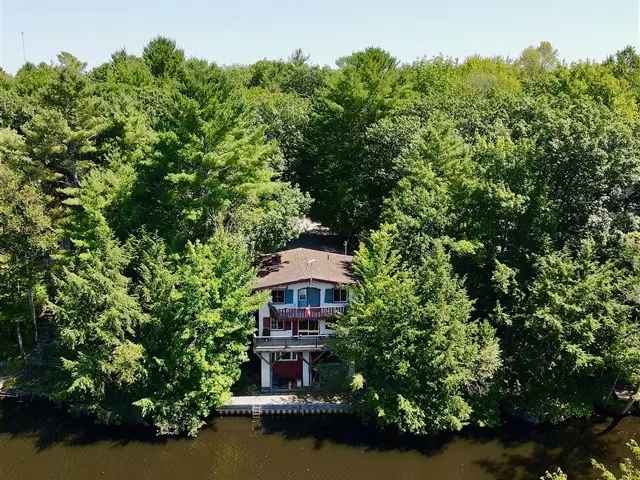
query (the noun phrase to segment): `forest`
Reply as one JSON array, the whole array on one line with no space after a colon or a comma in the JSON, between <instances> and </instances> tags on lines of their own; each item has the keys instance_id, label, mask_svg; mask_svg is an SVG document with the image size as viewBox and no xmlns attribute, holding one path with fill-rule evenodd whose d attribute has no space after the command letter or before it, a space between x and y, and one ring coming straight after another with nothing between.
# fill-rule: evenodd
<instances>
[{"instance_id":1,"label":"forest","mask_svg":"<svg viewBox=\"0 0 640 480\"><path fill-rule=\"evenodd\" d=\"M418 435L459 430L468 425L496 426L514 416L547 423L588 416L613 402L617 388L631 392L623 414L640 398L640 55L630 46L601 61L564 62L549 42L525 48L516 59L473 56L462 60L438 56L402 63L386 50L371 47L338 59L334 67L314 65L300 49L285 60L262 60L250 65L222 66L186 55L174 41L160 36L147 43L141 57L117 50L108 62L92 68L65 51L51 64L26 64L13 75L0 71L0 362L24 365L48 364L41 381L49 398L106 423L146 423L162 435L196 434L214 408L226 400L240 375L254 327L253 312L267 299L253 290L258 255L279 249L300 234L305 216L321 223L355 246L353 299L346 314L336 320L335 354L355 369L348 388L354 405L362 417L383 426Z\"/></svg>"}]
</instances>

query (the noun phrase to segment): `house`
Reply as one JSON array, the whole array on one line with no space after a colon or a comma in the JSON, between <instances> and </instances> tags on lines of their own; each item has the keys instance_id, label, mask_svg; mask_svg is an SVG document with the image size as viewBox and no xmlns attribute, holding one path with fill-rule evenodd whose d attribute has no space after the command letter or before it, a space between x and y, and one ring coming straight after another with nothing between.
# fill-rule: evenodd
<instances>
[{"instance_id":1,"label":"house","mask_svg":"<svg viewBox=\"0 0 640 480\"><path fill-rule=\"evenodd\" d=\"M331 321L344 312L348 302L348 285L354 282L351 275L352 256L308 248L294 248L266 256L261 262L256 289L269 291L269 302L261 306L257 315L257 331L254 337L253 350L260 360L261 389L287 389L311 386L317 379L317 373L313 367L331 357L326 340L335 333L331 328Z\"/></svg>"}]
</instances>

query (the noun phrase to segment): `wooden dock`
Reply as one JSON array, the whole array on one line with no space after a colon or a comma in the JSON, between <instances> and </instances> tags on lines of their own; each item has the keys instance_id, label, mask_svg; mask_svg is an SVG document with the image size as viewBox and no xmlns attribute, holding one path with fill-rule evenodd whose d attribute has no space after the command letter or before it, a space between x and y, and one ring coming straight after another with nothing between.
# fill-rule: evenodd
<instances>
[{"instance_id":1,"label":"wooden dock","mask_svg":"<svg viewBox=\"0 0 640 480\"><path fill-rule=\"evenodd\" d=\"M264 415L302 415L325 414L340 414L351 413L351 406L340 399L335 398L329 400L310 397L302 397L295 395L257 395L255 396L238 396L232 397L228 403L216 410L219 415L242 415L251 416L255 418Z\"/></svg>"},{"instance_id":2,"label":"wooden dock","mask_svg":"<svg viewBox=\"0 0 640 480\"><path fill-rule=\"evenodd\" d=\"M15 376L0 376L0 400L7 399L12 399L20 401L28 401L40 398L45 398L44 394L28 390L17 388L14 385L16 378ZM12 383L12 387L8 385Z\"/></svg>"},{"instance_id":3,"label":"wooden dock","mask_svg":"<svg viewBox=\"0 0 640 480\"><path fill-rule=\"evenodd\" d=\"M0 399L9 398L15 398L18 396L14 393L12 393L8 391L3 387L5 387L5 383L9 377L4 377L0 376Z\"/></svg>"}]
</instances>

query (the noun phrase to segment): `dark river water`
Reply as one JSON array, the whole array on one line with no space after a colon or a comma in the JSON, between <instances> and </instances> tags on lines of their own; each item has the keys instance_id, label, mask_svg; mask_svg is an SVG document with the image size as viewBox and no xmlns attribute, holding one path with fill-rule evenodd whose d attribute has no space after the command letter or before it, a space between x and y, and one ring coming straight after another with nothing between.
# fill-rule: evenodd
<instances>
[{"instance_id":1,"label":"dark river water","mask_svg":"<svg viewBox=\"0 0 640 480\"><path fill-rule=\"evenodd\" d=\"M640 436L640 417L627 417L613 424L606 419L573 423L557 427L532 427L517 423L499 431L470 431L426 440L380 433L364 426L350 416L265 417L261 424L244 417L215 417L196 439L159 439L145 431L94 426L90 422L71 417L46 405L5 403L0 401L0 480L34 479L84 480L89 479L128 480L271 479L339 480L380 479L536 479L550 466L560 465L577 478L593 478L588 458L595 457L608 464L614 464L627 453L624 444L631 438Z\"/></svg>"}]
</instances>

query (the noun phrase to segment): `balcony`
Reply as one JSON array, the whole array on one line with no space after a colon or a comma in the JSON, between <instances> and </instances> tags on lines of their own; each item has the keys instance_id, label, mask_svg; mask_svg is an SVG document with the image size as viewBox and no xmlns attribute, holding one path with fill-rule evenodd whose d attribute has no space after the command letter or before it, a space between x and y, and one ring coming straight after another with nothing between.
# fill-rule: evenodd
<instances>
[{"instance_id":1,"label":"balcony","mask_svg":"<svg viewBox=\"0 0 640 480\"><path fill-rule=\"evenodd\" d=\"M345 312L346 306L322 307L311 307L289 308L277 308L270 304L270 313L273 317L284 320L307 319L324 319L334 317Z\"/></svg>"},{"instance_id":2,"label":"balcony","mask_svg":"<svg viewBox=\"0 0 640 480\"><path fill-rule=\"evenodd\" d=\"M332 335L305 335L301 336L282 337L266 336L254 336L254 351L283 351L281 350L296 351L323 350L327 348L327 340Z\"/></svg>"}]
</instances>

